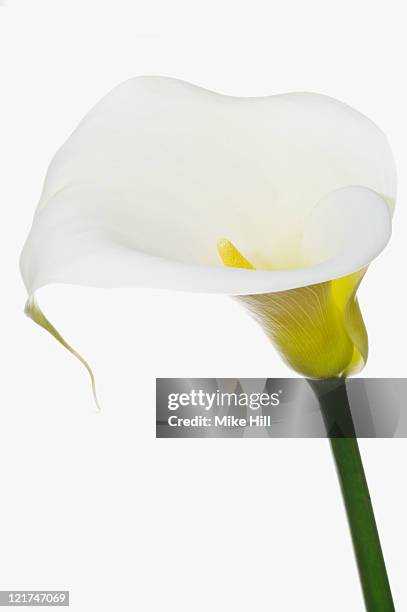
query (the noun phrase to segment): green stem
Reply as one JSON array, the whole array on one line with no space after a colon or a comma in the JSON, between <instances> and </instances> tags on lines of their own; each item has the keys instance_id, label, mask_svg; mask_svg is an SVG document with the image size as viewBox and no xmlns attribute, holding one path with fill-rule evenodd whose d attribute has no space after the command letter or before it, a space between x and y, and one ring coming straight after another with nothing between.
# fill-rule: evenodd
<instances>
[{"instance_id":1,"label":"green stem","mask_svg":"<svg viewBox=\"0 0 407 612\"><path fill-rule=\"evenodd\" d=\"M373 509L355 432L344 379L334 379L330 380L308 381L317 395L328 434L341 488L351 533L367 612L394 612L395 610Z\"/></svg>"}]
</instances>

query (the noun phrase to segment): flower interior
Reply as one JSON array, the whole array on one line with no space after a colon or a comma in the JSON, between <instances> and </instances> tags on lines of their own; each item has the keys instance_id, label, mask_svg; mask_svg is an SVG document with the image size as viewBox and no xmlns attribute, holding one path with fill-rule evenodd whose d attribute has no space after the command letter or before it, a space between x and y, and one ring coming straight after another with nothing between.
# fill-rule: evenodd
<instances>
[{"instance_id":1,"label":"flower interior","mask_svg":"<svg viewBox=\"0 0 407 612\"><path fill-rule=\"evenodd\" d=\"M294 370L307 377L314 378L326 378L349 375L361 370L366 362L368 354L368 340L366 330L355 293L365 272L362 270L350 275L321 283L279 292L238 296L237 298L252 314L278 349L283 358ZM219 256L225 266L254 270L253 266L228 239L220 239L217 244Z\"/></svg>"}]
</instances>

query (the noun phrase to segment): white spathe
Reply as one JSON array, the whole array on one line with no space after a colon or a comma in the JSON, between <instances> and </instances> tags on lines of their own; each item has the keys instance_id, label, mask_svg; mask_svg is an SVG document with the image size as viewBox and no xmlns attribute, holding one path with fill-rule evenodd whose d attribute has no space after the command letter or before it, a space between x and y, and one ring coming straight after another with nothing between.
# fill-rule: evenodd
<instances>
[{"instance_id":1,"label":"white spathe","mask_svg":"<svg viewBox=\"0 0 407 612\"><path fill-rule=\"evenodd\" d=\"M396 174L393 158L385 136L375 124L353 109L329 97L310 93L292 93L260 98L237 98L220 95L181 81L159 77L140 77L122 83L97 104L53 158L21 261L22 273L29 295L48 283L65 283L101 287L153 287L233 294L269 293L318 283L346 275L365 267L385 246L391 234L391 215L396 195ZM228 237L257 269L249 270L224 267L218 256L215 243L222 237Z\"/></svg>"}]
</instances>

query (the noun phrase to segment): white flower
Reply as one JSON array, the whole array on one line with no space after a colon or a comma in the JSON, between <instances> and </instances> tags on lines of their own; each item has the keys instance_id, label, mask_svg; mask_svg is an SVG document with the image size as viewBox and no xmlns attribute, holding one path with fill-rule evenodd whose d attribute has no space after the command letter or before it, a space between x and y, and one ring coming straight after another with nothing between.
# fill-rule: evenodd
<instances>
[{"instance_id":1,"label":"white flower","mask_svg":"<svg viewBox=\"0 0 407 612\"><path fill-rule=\"evenodd\" d=\"M235 98L217 94L177 80L158 77L142 77L126 81L111 92L91 110L52 161L30 233L21 257L21 270L29 294L28 313L39 322L33 296L38 289L50 283L66 283L98 287L155 287L248 296L245 300L293 367L309 376L346 374L365 361L367 346L361 335L361 319L354 296L363 271L385 246L391 234L391 214L397 194L394 161L384 134L369 119L342 103L319 94L292 93L262 98ZM332 360L325 373L310 363L316 361ZM333 359L338 344L347 344L346 355ZM238 268L240 252L254 269ZM290 356L290 343L296 344L301 358ZM216 247L220 238L228 239L220 245L220 259ZM319 328L319 339L312 351L311 346Z\"/></svg>"}]
</instances>

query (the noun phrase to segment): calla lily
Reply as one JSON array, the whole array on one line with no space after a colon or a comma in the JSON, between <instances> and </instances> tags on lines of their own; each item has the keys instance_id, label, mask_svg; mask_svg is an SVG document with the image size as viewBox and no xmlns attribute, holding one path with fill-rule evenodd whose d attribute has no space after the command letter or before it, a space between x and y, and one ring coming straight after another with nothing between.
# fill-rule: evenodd
<instances>
[{"instance_id":1,"label":"calla lily","mask_svg":"<svg viewBox=\"0 0 407 612\"><path fill-rule=\"evenodd\" d=\"M368 264L382 251L391 234L391 216L397 191L393 158L384 134L369 119L338 101L318 94L292 93L262 98L237 98L220 95L172 78L142 77L125 82L113 90L92 109L52 160L21 260L21 270L29 295L25 312L76 354L41 312L35 300L35 292L49 283L66 283L99 287L154 287L236 295L254 313L291 367L307 377L326 377L348 375L363 367L367 357L367 337L355 293Z\"/></svg>"},{"instance_id":2,"label":"calla lily","mask_svg":"<svg viewBox=\"0 0 407 612\"><path fill-rule=\"evenodd\" d=\"M356 439L349 405L343 378L363 367L368 355L367 336L355 294L368 265L383 250L391 234L391 215L397 193L393 158L384 134L366 117L336 100L316 94L294 93L262 98L231 98L171 79L150 77L133 79L117 87L92 109L52 161L30 233L21 256L21 270L29 295L25 312L81 360L88 369L95 393L93 374L87 362L74 351L40 310L34 294L48 283L69 283L98 287L153 287L233 294L254 314L288 363L310 381L320 401L340 479L368 612L395 611L366 481Z\"/></svg>"}]
</instances>

